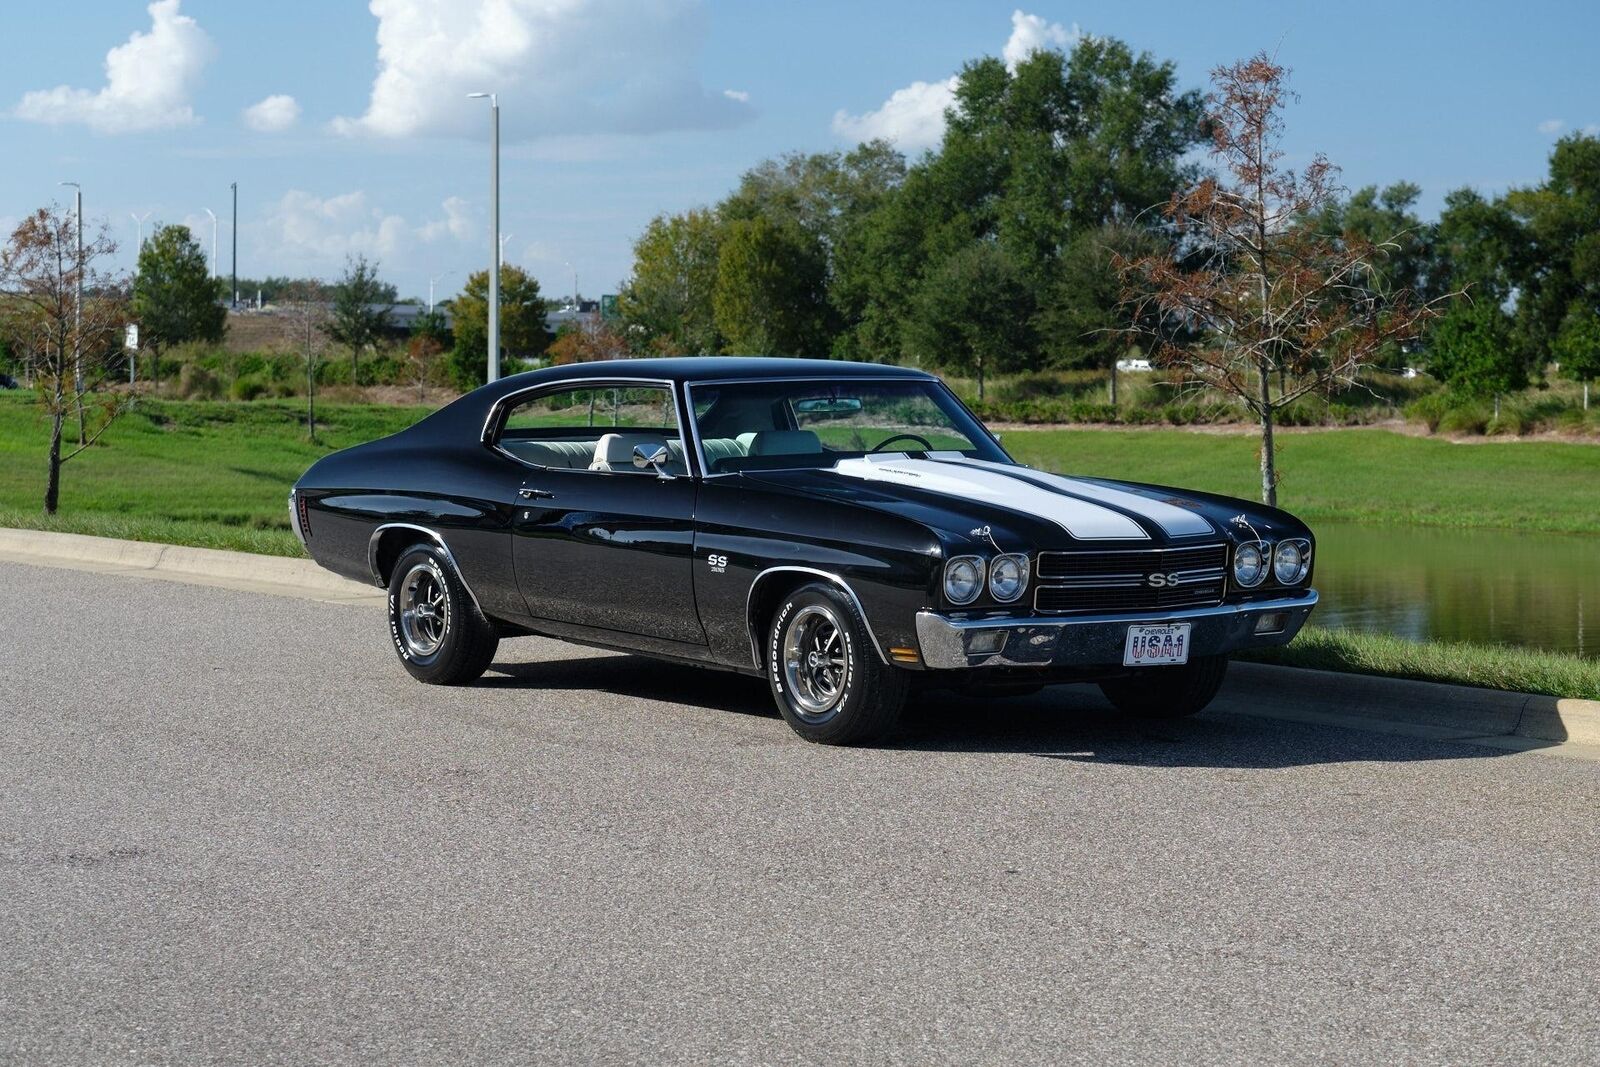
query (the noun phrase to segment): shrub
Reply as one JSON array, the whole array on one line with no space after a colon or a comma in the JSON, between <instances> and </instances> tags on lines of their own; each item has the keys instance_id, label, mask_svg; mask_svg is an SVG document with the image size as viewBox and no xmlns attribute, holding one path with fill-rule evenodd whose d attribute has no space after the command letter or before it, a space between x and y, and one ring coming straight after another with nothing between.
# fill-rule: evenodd
<instances>
[{"instance_id":1,"label":"shrub","mask_svg":"<svg viewBox=\"0 0 1600 1067\"><path fill-rule=\"evenodd\" d=\"M1418 398L1405 406L1402 413L1408 421L1424 423L1430 433L1437 432L1442 419L1451 406L1450 399L1445 393L1432 393Z\"/></svg>"},{"instance_id":2,"label":"shrub","mask_svg":"<svg viewBox=\"0 0 1600 1067\"><path fill-rule=\"evenodd\" d=\"M1480 435L1484 433L1492 419L1492 411L1484 405L1473 402L1459 402L1447 408L1439 419L1436 428L1437 432L1473 435Z\"/></svg>"},{"instance_id":3,"label":"shrub","mask_svg":"<svg viewBox=\"0 0 1600 1067\"><path fill-rule=\"evenodd\" d=\"M183 399L198 400L219 400L223 392L217 376L197 363L187 363L182 366L179 377L178 393Z\"/></svg>"},{"instance_id":4,"label":"shrub","mask_svg":"<svg viewBox=\"0 0 1600 1067\"><path fill-rule=\"evenodd\" d=\"M234 381L230 387L229 392L230 398L236 401L252 401L258 399L267 393L268 389L267 383L255 376L241 376Z\"/></svg>"}]
</instances>

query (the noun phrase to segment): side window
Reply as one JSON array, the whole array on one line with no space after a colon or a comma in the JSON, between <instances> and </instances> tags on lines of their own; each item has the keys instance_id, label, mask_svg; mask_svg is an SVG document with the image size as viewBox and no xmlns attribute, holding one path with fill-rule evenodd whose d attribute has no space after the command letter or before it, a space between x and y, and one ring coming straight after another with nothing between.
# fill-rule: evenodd
<instances>
[{"instance_id":1,"label":"side window","mask_svg":"<svg viewBox=\"0 0 1600 1067\"><path fill-rule=\"evenodd\" d=\"M681 474L683 465L677 414L671 390L663 386L599 385L564 387L534 395L516 404L506 415L496 444L515 457L542 467L622 473L641 473L631 464L634 445L666 444L671 456L668 471Z\"/></svg>"}]
</instances>

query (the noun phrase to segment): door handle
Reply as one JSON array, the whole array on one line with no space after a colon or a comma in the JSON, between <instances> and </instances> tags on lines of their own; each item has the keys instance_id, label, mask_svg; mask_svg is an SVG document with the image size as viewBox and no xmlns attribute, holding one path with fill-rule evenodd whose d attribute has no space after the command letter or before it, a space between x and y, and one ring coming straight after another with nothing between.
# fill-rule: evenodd
<instances>
[{"instance_id":1,"label":"door handle","mask_svg":"<svg viewBox=\"0 0 1600 1067\"><path fill-rule=\"evenodd\" d=\"M534 488L522 488L517 491L522 499L553 499L555 495L553 492Z\"/></svg>"}]
</instances>

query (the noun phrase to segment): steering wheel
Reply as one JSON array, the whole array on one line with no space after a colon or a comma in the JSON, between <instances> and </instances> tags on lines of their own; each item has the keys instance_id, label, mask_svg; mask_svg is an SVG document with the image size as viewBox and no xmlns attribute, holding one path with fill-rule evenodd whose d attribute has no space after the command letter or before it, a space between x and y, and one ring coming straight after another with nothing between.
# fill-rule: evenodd
<instances>
[{"instance_id":1,"label":"steering wheel","mask_svg":"<svg viewBox=\"0 0 1600 1067\"><path fill-rule=\"evenodd\" d=\"M931 443L924 438L914 433L899 433L883 440L867 451L876 452L883 450L888 445L901 440L910 440L918 442L922 447L922 451L933 451Z\"/></svg>"}]
</instances>

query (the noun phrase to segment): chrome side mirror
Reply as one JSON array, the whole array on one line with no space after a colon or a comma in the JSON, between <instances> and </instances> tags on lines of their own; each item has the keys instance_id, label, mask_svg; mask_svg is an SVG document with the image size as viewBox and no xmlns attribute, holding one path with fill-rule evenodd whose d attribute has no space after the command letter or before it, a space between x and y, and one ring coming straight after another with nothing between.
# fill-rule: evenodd
<instances>
[{"instance_id":1,"label":"chrome side mirror","mask_svg":"<svg viewBox=\"0 0 1600 1067\"><path fill-rule=\"evenodd\" d=\"M670 451L666 445L650 445L634 445L632 462L636 469L643 470L654 468L659 478L670 479L674 476L667 473L664 468L670 459Z\"/></svg>"}]
</instances>

